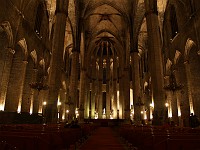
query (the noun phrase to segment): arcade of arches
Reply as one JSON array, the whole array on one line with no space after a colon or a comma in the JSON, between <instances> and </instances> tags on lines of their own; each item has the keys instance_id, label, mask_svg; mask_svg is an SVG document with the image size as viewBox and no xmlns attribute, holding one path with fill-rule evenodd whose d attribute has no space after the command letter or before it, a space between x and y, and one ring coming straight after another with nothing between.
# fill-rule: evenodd
<instances>
[{"instance_id":1,"label":"arcade of arches","mask_svg":"<svg viewBox=\"0 0 200 150\"><path fill-rule=\"evenodd\" d=\"M127 121L132 120L136 123L144 122L150 124L161 125L168 119L173 121L180 126L187 126L190 113L200 116L200 39L200 8L200 0L19 0L0 0L0 113L14 113L43 114L47 122L53 122L71 120L78 118L80 122L86 119L123 119Z\"/></svg>"}]
</instances>

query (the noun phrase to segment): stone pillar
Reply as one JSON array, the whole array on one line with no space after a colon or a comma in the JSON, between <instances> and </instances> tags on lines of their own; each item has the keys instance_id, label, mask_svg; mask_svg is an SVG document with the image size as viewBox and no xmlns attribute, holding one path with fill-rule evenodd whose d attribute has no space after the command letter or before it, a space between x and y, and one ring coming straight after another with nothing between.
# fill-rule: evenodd
<instances>
[{"instance_id":1,"label":"stone pillar","mask_svg":"<svg viewBox=\"0 0 200 150\"><path fill-rule=\"evenodd\" d=\"M148 38L149 44L150 64L151 81L152 87L153 96L154 104L154 110L153 114L154 114L153 120L153 124L155 125L159 125L163 124L164 118L165 105L164 104L165 100L163 88L164 83L163 68L162 52L161 47L161 41L159 25L158 20L157 4L157 0L145 0L146 18L147 26Z\"/></svg>"},{"instance_id":2,"label":"stone pillar","mask_svg":"<svg viewBox=\"0 0 200 150\"><path fill-rule=\"evenodd\" d=\"M22 94L23 94L24 80L25 76L26 68L28 62L26 61L21 61L17 62L17 60L16 60L12 67L10 75L10 77L6 99L5 111L10 112L21 112Z\"/></svg>"},{"instance_id":3,"label":"stone pillar","mask_svg":"<svg viewBox=\"0 0 200 150\"><path fill-rule=\"evenodd\" d=\"M33 94L31 101L33 101L33 113L36 114L38 113L39 107L39 103L40 99L38 98L42 97L39 95L41 95L41 91L38 91L38 89L33 89L32 92L32 96ZM36 70L34 70L34 73L32 79L33 82L37 82L38 71Z\"/></svg>"},{"instance_id":4,"label":"stone pillar","mask_svg":"<svg viewBox=\"0 0 200 150\"><path fill-rule=\"evenodd\" d=\"M90 104L90 80L86 74L86 78L85 85L86 83L85 95L83 96L85 96L84 111L84 118L88 119L89 118Z\"/></svg>"},{"instance_id":5,"label":"stone pillar","mask_svg":"<svg viewBox=\"0 0 200 150\"><path fill-rule=\"evenodd\" d=\"M117 69L118 65L116 64L118 64L116 58L116 56L114 56L113 61L113 118L116 119L117 119Z\"/></svg>"},{"instance_id":6,"label":"stone pillar","mask_svg":"<svg viewBox=\"0 0 200 150\"><path fill-rule=\"evenodd\" d=\"M85 112L84 107L84 103L86 102L85 98L86 100L86 90L87 92L86 87L87 89L86 84L86 70L85 68L81 68L80 77L80 90L79 105L79 118L80 122L83 122L84 120L84 110Z\"/></svg>"},{"instance_id":7,"label":"stone pillar","mask_svg":"<svg viewBox=\"0 0 200 150\"><path fill-rule=\"evenodd\" d=\"M65 119L66 110L65 107L65 103L64 103L66 99L66 90L65 89L61 89L60 92L60 99L61 105L59 107L59 111L58 109L59 114L59 118L58 122L63 122Z\"/></svg>"},{"instance_id":8,"label":"stone pillar","mask_svg":"<svg viewBox=\"0 0 200 150\"><path fill-rule=\"evenodd\" d=\"M95 88L96 90L96 83L95 85L96 81L95 83L96 79L96 59L94 58L92 58L92 69L91 67L92 71L92 81L91 85L92 83L91 96L91 118L94 119L95 115L95 104L96 92Z\"/></svg>"},{"instance_id":9,"label":"stone pillar","mask_svg":"<svg viewBox=\"0 0 200 150\"><path fill-rule=\"evenodd\" d=\"M31 113L34 111L30 111L31 104L33 100L33 96L31 95L33 95L35 90L31 89L30 84L30 83L34 83L38 80L37 79L38 70L33 68L33 62L29 62L27 67L26 72L24 84L24 86L22 100L22 105L21 112ZM36 92L37 94L37 91Z\"/></svg>"},{"instance_id":10,"label":"stone pillar","mask_svg":"<svg viewBox=\"0 0 200 150\"><path fill-rule=\"evenodd\" d=\"M72 58L72 67L70 81L70 86L69 93L71 98L72 106L71 104L69 115L70 113L70 118L71 120L75 119L75 111L77 107L77 103L78 95L77 91L78 87L78 70L79 56L79 52L75 51L73 51Z\"/></svg>"},{"instance_id":11,"label":"stone pillar","mask_svg":"<svg viewBox=\"0 0 200 150\"><path fill-rule=\"evenodd\" d=\"M123 60L120 56L119 60L120 64L119 65L119 119L124 119L124 83L123 79L124 79L123 69L124 65L123 67L123 61L121 60Z\"/></svg>"},{"instance_id":12,"label":"stone pillar","mask_svg":"<svg viewBox=\"0 0 200 150\"><path fill-rule=\"evenodd\" d=\"M199 110L200 106L200 75L199 77L200 71L200 59L198 55L197 56L197 51L196 51L193 49L191 49L189 58L188 64L186 64L187 68L186 72L187 70L188 74L187 72L188 76L189 74L188 79L191 84L190 83L191 88L192 92L191 90L193 104L194 112L195 115L197 115L197 117L200 117L200 108Z\"/></svg>"},{"instance_id":13,"label":"stone pillar","mask_svg":"<svg viewBox=\"0 0 200 150\"><path fill-rule=\"evenodd\" d=\"M173 120L175 124L178 125L179 124L178 113L177 100L176 96L176 92L173 93L171 90L169 93L169 96L171 100L172 114L172 122Z\"/></svg>"},{"instance_id":14,"label":"stone pillar","mask_svg":"<svg viewBox=\"0 0 200 150\"><path fill-rule=\"evenodd\" d=\"M99 97L98 100L99 98L98 105L98 118L101 119L102 119L103 109L103 104L102 93L103 95L102 91L102 87L103 81L102 83L103 79L103 59L101 56L99 59L99 75L98 73L99 88L98 93Z\"/></svg>"},{"instance_id":15,"label":"stone pillar","mask_svg":"<svg viewBox=\"0 0 200 150\"><path fill-rule=\"evenodd\" d=\"M8 87L10 74L12 63L13 56L15 52L13 49L9 48L7 50L6 48L5 54L6 56L2 59L4 59L3 61L3 65L1 69L1 73L0 80L1 78L0 87L1 87L0 90L0 111L4 111L5 103L6 99L6 95Z\"/></svg>"},{"instance_id":16,"label":"stone pillar","mask_svg":"<svg viewBox=\"0 0 200 150\"><path fill-rule=\"evenodd\" d=\"M183 126L189 126L189 122L190 110L189 99L189 95L188 90L189 92L187 78L186 68L188 68L184 66L184 63L183 65L182 63L177 66L177 70L176 75L177 83L179 83L183 85L184 85L182 90L178 92L177 98L180 99L180 103L181 115L181 119L183 123Z\"/></svg>"},{"instance_id":17,"label":"stone pillar","mask_svg":"<svg viewBox=\"0 0 200 150\"><path fill-rule=\"evenodd\" d=\"M124 119L127 121L131 120L130 119L130 77L129 68L124 68Z\"/></svg>"},{"instance_id":18,"label":"stone pillar","mask_svg":"<svg viewBox=\"0 0 200 150\"><path fill-rule=\"evenodd\" d=\"M133 52L131 55L132 64L131 64L133 72L132 70L132 76L133 92L133 97L134 113L134 119L135 123L139 123L141 120L140 121L141 117L140 119L141 113L140 106L137 105L140 95L140 83L139 68L139 62L140 56L139 58L138 52Z\"/></svg>"},{"instance_id":19,"label":"stone pillar","mask_svg":"<svg viewBox=\"0 0 200 150\"><path fill-rule=\"evenodd\" d=\"M194 104L192 94L192 87L191 83L192 85L190 78L191 80L191 76L190 67L188 61L185 62L185 67L187 82L187 86L188 92L187 90L188 94L189 100L190 113L194 113Z\"/></svg>"},{"instance_id":20,"label":"stone pillar","mask_svg":"<svg viewBox=\"0 0 200 150\"><path fill-rule=\"evenodd\" d=\"M110 56L107 56L106 63L106 119L110 119L110 101L111 103L110 98ZM108 47L107 48L108 50Z\"/></svg>"},{"instance_id":21,"label":"stone pillar","mask_svg":"<svg viewBox=\"0 0 200 150\"><path fill-rule=\"evenodd\" d=\"M62 62L63 58L64 44L65 35L66 21L68 10L68 0L57 0L56 3L56 17L54 33L52 47L52 53L50 65L49 78L49 96L46 108L46 112L47 122L57 122L57 112L58 112L57 108L58 94L60 89L61 83L62 67L59 67L64 63Z\"/></svg>"}]
</instances>

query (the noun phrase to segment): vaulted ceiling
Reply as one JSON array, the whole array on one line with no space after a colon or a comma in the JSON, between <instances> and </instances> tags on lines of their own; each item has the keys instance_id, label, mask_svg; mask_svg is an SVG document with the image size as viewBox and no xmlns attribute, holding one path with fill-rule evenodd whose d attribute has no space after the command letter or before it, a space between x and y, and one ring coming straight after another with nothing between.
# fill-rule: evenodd
<instances>
[{"instance_id":1,"label":"vaulted ceiling","mask_svg":"<svg viewBox=\"0 0 200 150\"><path fill-rule=\"evenodd\" d=\"M145 11L144 6L144 0L79 0L79 4L78 2L73 0L69 0L68 17L67 21L65 47L71 44L75 41L81 26L81 30L84 35L85 51L91 55L101 55L105 54L100 47L101 45L105 45L109 46L109 53L113 55L123 55L127 49L131 50L130 47L137 50L139 44L139 49L144 46L144 42L147 38L146 26L146 22L144 18ZM160 24L162 24L163 16L167 1L168 0L158 0L158 7ZM48 4L51 20L53 20L53 16L55 9L56 0L52 0Z\"/></svg>"}]
</instances>

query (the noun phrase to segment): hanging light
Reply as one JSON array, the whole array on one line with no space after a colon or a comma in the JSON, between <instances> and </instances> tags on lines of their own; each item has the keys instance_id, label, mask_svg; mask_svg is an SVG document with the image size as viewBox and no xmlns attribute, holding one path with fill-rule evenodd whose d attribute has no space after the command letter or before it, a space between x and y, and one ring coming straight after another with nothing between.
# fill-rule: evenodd
<instances>
[{"instance_id":1,"label":"hanging light","mask_svg":"<svg viewBox=\"0 0 200 150\"><path fill-rule=\"evenodd\" d=\"M164 87L165 90L168 91L172 91L174 94L174 92L182 89L183 87L183 85L181 84L177 84L175 74L174 76L174 71L171 71L171 73L169 77L169 84L165 86Z\"/></svg>"}]
</instances>

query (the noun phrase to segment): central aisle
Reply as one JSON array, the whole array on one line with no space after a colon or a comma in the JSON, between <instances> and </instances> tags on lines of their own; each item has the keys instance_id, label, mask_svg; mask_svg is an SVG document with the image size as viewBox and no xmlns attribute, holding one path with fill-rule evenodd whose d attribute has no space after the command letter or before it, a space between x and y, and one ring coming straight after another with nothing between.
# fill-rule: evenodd
<instances>
[{"instance_id":1,"label":"central aisle","mask_svg":"<svg viewBox=\"0 0 200 150\"><path fill-rule=\"evenodd\" d=\"M124 145L121 143L119 138L110 127L100 127L96 129L96 130L89 138L79 149L82 150L124 150L126 149Z\"/></svg>"}]
</instances>

